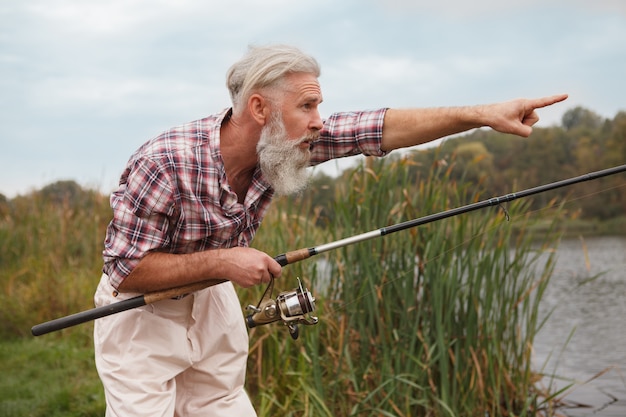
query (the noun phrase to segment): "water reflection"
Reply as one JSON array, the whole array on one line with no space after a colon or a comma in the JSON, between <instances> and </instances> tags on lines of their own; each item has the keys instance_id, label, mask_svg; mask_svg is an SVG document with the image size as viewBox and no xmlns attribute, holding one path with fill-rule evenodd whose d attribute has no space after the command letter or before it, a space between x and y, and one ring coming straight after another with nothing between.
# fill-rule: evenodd
<instances>
[{"instance_id":1,"label":"water reflection","mask_svg":"<svg viewBox=\"0 0 626 417\"><path fill-rule=\"evenodd\" d=\"M535 368L545 365L545 372L553 372L561 376L583 382L608 369L613 368L597 379L576 389L568 398L595 406L616 400L617 404L626 401L626 237L602 237L600 238L570 239L561 241L557 253L558 257L553 278L546 292L541 310L543 315L553 309L550 318L535 340ZM617 414L601 414L626 416L626 407L621 406ZM558 381L557 386L565 386L568 382ZM588 415L572 411L570 415ZM594 275L599 277L589 281Z\"/></svg>"}]
</instances>

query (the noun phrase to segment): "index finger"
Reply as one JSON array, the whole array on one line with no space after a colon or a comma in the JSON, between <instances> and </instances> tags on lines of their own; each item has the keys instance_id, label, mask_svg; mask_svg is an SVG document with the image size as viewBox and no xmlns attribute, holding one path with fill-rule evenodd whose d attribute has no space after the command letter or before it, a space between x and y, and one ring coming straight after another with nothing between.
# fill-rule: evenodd
<instances>
[{"instance_id":1,"label":"index finger","mask_svg":"<svg viewBox=\"0 0 626 417\"><path fill-rule=\"evenodd\" d=\"M533 108L541 108L552 105L559 102L566 100L568 98L568 94L561 94L530 100L530 104L531 104Z\"/></svg>"},{"instance_id":2,"label":"index finger","mask_svg":"<svg viewBox=\"0 0 626 417\"><path fill-rule=\"evenodd\" d=\"M274 277L278 277L281 275L282 271L282 267L280 263L275 260L275 259L268 256L269 258L268 272Z\"/></svg>"}]
</instances>

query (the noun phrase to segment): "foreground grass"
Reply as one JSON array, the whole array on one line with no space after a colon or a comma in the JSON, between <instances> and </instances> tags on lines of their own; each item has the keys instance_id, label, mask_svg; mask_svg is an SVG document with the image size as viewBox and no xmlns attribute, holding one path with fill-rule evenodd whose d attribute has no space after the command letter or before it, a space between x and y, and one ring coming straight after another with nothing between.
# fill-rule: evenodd
<instances>
[{"instance_id":1,"label":"foreground grass","mask_svg":"<svg viewBox=\"0 0 626 417\"><path fill-rule=\"evenodd\" d=\"M0 342L0 417L87 417L104 416L104 395L93 362L93 348L89 339L82 336L62 337L55 337L14 339Z\"/></svg>"}]
</instances>

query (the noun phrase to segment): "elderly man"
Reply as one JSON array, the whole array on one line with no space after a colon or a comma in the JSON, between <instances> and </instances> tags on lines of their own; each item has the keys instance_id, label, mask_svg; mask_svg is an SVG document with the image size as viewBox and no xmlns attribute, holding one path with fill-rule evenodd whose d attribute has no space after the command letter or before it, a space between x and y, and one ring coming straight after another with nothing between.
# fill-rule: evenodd
<instances>
[{"instance_id":1,"label":"elderly man","mask_svg":"<svg viewBox=\"0 0 626 417\"><path fill-rule=\"evenodd\" d=\"M319 81L320 69L315 59L289 46L254 47L227 72L227 83L233 106L214 115L169 130L140 147L130 159L110 200L114 216L108 227L105 242L103 275L94 299L99 306L144 293L216 278L229 280L178 299L166 300L97 320L95 326L96 364L105 389L108 416L255 416L255 412L244 389L248 343L247 332L233 283L245 288L263 283L281 274L281 267L271 256L249 247L274 194L290 194L305 188L308 178L307 167L332 159L358 154L382 156L395 149L412 146L485 125L502 132L528 137L538 119L535 110L567 99L565 95L467 107L420 109L388 109L334 114L322 121L318 110L323 98Z\"/></svg>"}]
</instances>

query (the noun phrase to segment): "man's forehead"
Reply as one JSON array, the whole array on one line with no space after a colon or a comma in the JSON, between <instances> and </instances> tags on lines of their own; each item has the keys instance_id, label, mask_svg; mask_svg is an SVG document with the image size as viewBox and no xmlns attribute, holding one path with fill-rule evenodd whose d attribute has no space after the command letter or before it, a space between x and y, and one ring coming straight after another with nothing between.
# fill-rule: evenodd
<instances>
[{"instance_id":1,"label":"man's forehead","mask_svg":"<svg viewBox=\"0 0 626 417\"><path fill-rule=\"evenodd\" d=\"M321 98L321 87L319 81L315 75L303 73L295 73L293 74L289 74L286 78L287 82L284 90L288 93L300 95L317 95Z\"/></svg>"}]
</instances>

